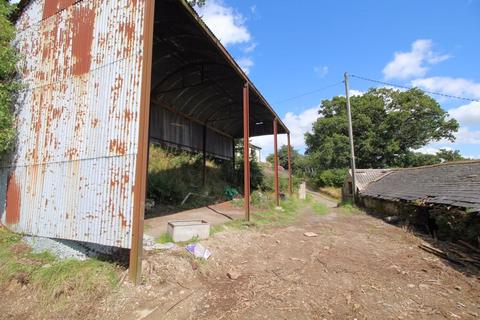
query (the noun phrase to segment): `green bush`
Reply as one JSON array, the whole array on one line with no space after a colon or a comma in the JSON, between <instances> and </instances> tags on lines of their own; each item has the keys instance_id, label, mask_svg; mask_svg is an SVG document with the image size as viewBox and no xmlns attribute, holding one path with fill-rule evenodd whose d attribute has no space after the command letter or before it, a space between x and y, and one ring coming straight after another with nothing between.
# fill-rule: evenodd
<instances>
[{"instance_id":1,"label":"green bush","mask_svg":"<svg viewBox=\"0 0 480 320\"><path fill-rule=\"evenodd\" d=\"M14 146L16 132L14 126L14 121L13 106L16 93L19 88L19 84L15 80L17 56L15 51L10 44L15 35L15 29L8 18L14 7L6 1L0 1L0 159L8 155Z\"/></svg>"},{"instance_id":2,"label":"green bush","mask_svg":"<svg viewBox=\"0 0 480 320\"><path fill-rule=\"evenodd\" d=\"M322 171L315 177L313 182L316 187L342 187L347 176L348 169L344 169L331 169Z\"/></svg>"},{"instance_id":3,"label":"green bush","mask_svg":"<svg viewBox=\"0 0 480 320\"><path fill-rule=\"evenodd\" d=\"M264 181L265 175L261 167L258 162L254 160L250 160L250 186L251 190L257 190L262 188ZM237 185L242 186L243 191L244 179L244 164L243 159L238 161L238 166L236 169Z\"/></svg>"}]
</instances>

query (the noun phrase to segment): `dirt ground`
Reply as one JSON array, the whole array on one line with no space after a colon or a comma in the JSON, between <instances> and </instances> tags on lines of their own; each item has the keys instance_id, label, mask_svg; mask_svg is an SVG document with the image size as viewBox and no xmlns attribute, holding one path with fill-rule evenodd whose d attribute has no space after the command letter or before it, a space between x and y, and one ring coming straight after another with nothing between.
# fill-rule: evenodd
<instances>
[{"instance_id":1,"label":"dirt ground","mask_svg":"<svg viewBox=\"0 0 480 320\"><path fill-rule=\"evenodd\" d=\"M120 292L107 304L114 307L103 309L99 318L130 320L139 319L476 319L480 317L480 280L478 272L451 265L435 256L421 250L417 246L424 241L408 232L365 214L348 214L332 207L329 214L319 216L307 208L302 210L298 222L291 226L246 230L227 230L202 243L212 251L213 255L206 263L193 260L182 250L148 254L144 265L145 285ZM305 237L304 232L315 232L318 237ZM228 272L232 275L235 280L228 278Z\"/></svg>"},{"instance_id":2,"label":"dirt ground","mask_svg":"<svg viewBox=\"0 0 480 320\"><path fill-rule=\"evenodd\" d=\"M229 228L202 242L213 254L208 261L195 260L182 247L174 250L147 253L143 266L144 284L134 287L126 283L105 300L93 305L84 306L78 316L66 316L64 312L41 314L42 308L32 303L30 293L19 284L3 292L0 304L0 319L99 319L132 320L177 319L474 319L480 318L480 271L453 265L421 249L417 246L427 240L365 214L355 214L333 207L334 203L314 195L316 201L324 202L329 208L328 214L317 215L309 205L301 210L298 219L292 226L252 228L244 230ZM315 232L317 237L305 237L304 232ZM82 301L69 301L79 305Z\"/></svg>"}]
</instances>

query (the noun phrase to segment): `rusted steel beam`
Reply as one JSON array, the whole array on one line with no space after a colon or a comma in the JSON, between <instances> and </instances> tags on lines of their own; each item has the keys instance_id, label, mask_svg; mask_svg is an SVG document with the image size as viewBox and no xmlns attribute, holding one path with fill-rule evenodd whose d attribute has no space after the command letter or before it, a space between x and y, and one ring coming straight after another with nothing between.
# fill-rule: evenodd
<instances>
[{"instance_id":1,"label":"rusted steel beam","mask_svg":"<svg viewBox=\"0 0 480 320\"><path fill-rule=\"evenodd\" d=\"M278 132L278 122L276 117L273 122L274 136L274 180L275 200L276 206L279 206L279 187L278 162L277 138Z\"/></svg>"},{"instance_id":2,"label":"rusted steel beam","mask_svg":"<svg viewBox=\"0 0 480 320\"><path fill-rule=\"evenodd\" d=\"M243 117L244 145L243 149L244 155L244 200L245 220L250 222L250 172L249 149L249 84L245 83L243 90Z\"/></svg>"},{"instance_id":3,"label":"rusted steel beam","mask_svg":"<svg viewBox=\"0 0 480 320\"><path fill-rule=\"evenodd\" d=\"M143 66L142 75L141 98L139 117L140 121L139 125L138 152L136 158L136 168L134 190L132 232L132 242L129 260L129 279L136 285L140 284L142 267L143 239L145 203L147 179L149 136L149 119L150 105L151 83L152 57L153 41L154 19L155 0L145 2L144 21Z\"/></svg>"},{"instance_id":4,"label":"rusted steel beam","mask_svg":"<svg viewBox=\"0 0 480 320\"><path fill-rule=\"evenodd\" d=\"M289 191L290 197L293 193L292 178L292 159L291 148L290 133L287 134L288 146L288 167L289 185Z\"/></svg>"}]
</instances>

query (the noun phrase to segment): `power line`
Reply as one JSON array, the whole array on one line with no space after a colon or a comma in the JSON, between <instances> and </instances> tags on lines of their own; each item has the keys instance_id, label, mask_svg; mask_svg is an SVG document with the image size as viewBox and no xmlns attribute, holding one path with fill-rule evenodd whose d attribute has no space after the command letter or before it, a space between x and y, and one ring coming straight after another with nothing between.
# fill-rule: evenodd
<instances>
[{"instance_id":1,"label":"power line","mask_svg":"<svg viewBox=\"0 0 480 320\"><path fill-rule=\"evenodd\" d=\"M339 85L343 83L343 81L342 81L335 83L312 91L311 91L295 96L276 102L275 104L279 104L282 103L296 99L309 95L334 87Z\"/></svg>"},{"instance_id":2,"label":"power line","mask_svg":"<svg viewBox=\"0 0 480 320\"><path fill-rule=\"evenodd\" d=\"M415 87L404 86L400 85L372 79L360 76L354 75L350 75L350 76L358 79L381 84L390 86L409 90L414 88ZM474 102L480 102L480 100L464 97L445 94L437 92L429 91L421 89L423 91L430 94L456 99L469 101Z\"/></svg>"}]
</instances>

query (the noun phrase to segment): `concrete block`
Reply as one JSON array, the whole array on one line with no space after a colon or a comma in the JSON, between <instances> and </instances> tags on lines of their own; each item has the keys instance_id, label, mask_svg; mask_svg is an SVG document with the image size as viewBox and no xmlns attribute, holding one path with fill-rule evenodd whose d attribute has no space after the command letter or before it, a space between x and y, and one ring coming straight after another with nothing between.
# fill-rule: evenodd
<instances>
[{"instance_id":1,"label":"concrete block","mask_svg":"<svg viewBox=\"0 0 480 320\"><path fill-rule=\"evenodd\" d=\"M210 225L207 221L203 220L184 220L182 221L172 221L168 222L167 232L170 234L174 242L179 242L191 240L192 238L197 237L200 239L206 239L209 237L210 229Z\"/></svg>"}]
</instances>

